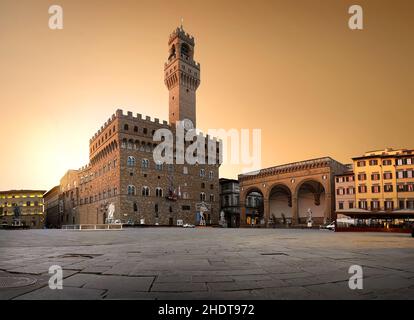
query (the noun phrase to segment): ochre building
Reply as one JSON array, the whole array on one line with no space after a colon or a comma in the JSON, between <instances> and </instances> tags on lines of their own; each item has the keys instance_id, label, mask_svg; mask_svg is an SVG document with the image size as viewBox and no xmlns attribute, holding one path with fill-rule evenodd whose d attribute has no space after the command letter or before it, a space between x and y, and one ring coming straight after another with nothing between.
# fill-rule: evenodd
<instances>
[{"instance_id":1,"label":"ochre building","mask_svg":"<svg viewBox=\"0 0 414 320\"><path fill-rule=\"evenodd\" d=\"M15 224L19 224L18 221L23 225L33 228L43 228L45 220L44 213L44 205L43 196L46 191L42 190L12 190L8 191L0 191L0 222L1 224L10 226ZM18 208L20 214L16 215L16 208Z\"/></svg>"}]
</instances>

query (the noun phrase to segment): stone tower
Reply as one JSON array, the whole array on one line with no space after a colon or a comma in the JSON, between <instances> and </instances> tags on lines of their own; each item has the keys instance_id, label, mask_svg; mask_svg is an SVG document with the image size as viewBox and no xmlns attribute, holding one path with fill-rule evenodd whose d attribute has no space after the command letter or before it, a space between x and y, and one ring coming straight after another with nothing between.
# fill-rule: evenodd
<instances>
[{"instance_id":1,"label":"stone tower","mask_svg":"<svg viewBox=\"0 0 414 320\"><path fill-rule=\"evenodd\" d=\"M165 83L169 91L169 122L173 126L177 121L187 119L191 120L196 128L196 91L200 83L200 64L194 61L194 38L185 32L182 26L174 31L170 36L168 44L169 48L169 53L168 60L165 64L164 72L165 76Z\"/></svg>"}]
</instances>

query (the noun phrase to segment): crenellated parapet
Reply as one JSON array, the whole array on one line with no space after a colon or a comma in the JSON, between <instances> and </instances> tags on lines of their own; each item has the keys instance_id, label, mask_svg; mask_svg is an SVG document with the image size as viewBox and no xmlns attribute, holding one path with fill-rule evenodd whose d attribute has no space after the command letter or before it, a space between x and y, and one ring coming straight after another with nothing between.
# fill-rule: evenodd
<instances>
[{"instance_id":1,"label":"crenellated parapet","mask_svg":"<svg viewBox=\"0 0 414 320\"><path fill-rule=\"evenodd\" d=\"M168 122L164 120L162 121L158 118L153 118L153 119L149 116L144 116L139 113L135 114L130 111L125 112L121 109L117 109L115 113L105 122L89 141L91 145L102 133L103 133L112 125L116 123L116 121L121 119L125 120L138 121L144 124L153 125L157 125L161 124L167 127Z\"/></svg>"},{"instance_id":2,"label":"crenellated parapet","mask_svg":"<svg viewBox=\"0 0 414 320\"><path fill-rule=\"evenodd\" d=\"M168 44L170 45L177 37L186 42L194 46L195 44L194 37L184 31L182 27L177 27L170 35Z\"/></svg>"},{"instance_id":3,"label":"crenellated parapet","mask_svg":"<svg viewBox=\"0 0 414 320\"><path fill-rule=\"evenodd\" d=\"M124 111L120 109L119 108L116 112L116 117L120 119L135 121L137 121L150 125L158 125L156 124L168 125L168 122L164 120L162 121L161 122L159 118L153 118L153 119L149 116L143 116L143 115L139 113L135 114L131 111L127 111L125 114Z\"/></svg>"},{"instance_id":4,"label":"crenellated parapet","mask_svg":"<svg viewBox=\"0 0 414 320\"><path fill-rule=\"evenodd\" d=\"M90 140L90 144L92 144L95 139L99 136L110 126L114 124L117 117L117 114L115 113L106 121L94 135Z\"/></svg>"}]
</instances>

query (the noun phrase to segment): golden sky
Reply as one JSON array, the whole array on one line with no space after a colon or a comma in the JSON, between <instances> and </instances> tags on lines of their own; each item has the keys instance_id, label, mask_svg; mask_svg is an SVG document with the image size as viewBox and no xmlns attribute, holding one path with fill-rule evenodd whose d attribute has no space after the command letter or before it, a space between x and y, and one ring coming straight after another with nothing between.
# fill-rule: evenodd
<instances>
[{"instance_id":1,"label":"golden sky","mask_svg":"<svg viewBox=\"0 0 414 320\"><path fill-rule=\"evenodd\" d=\"M197 124L204 132L209 128L262 128L262 167L329 155L344 163L368 150L387 147L414 147L413 119L414 71L414 1L281 0L277 1L239 0L235 1L209 0L184 1L128 0L0 0L0 75L1 141L0 191L15 188L35 188L48 189L57 184L66 170L87 164L89 139L117 108L168 120L168 92L163 82L163 67L168 55L167 38L183 17L185 30L196 37L195 59L201 63L201 83L197 97ZM348 7L358 3L364 8L364 31L351 31L348 27ZM48 7L54 4L62 5L64 12L64 30L48 29ZM240 167L222 166L221 177L236 177Z\"/></svg>"}]
</instances>

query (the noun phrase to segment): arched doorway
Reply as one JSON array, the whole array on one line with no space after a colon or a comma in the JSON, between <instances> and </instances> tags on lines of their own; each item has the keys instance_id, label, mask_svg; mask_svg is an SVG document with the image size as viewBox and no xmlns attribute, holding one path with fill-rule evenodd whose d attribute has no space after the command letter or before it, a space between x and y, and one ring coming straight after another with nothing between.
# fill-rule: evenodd
<instances>
[{"instance_id":1,"label":"arched doorway","mask_svg":"<svg viewBox=\"0 0 414 320\"><path fill-rule=\"evenodd\" d=\"M257 189L251 189L246 195L245 201L246 219L246 225L256 225L264 223L264 199L263 195L261 191Z\"/></svg>"},{"instance_id":2,"label":"arched doorway","mask_svg":"<svg viewBox=\"0 0 414 320\"><path fill-rule=\"evenodd\" d=\"M297 192L298 209L298 213L299 223L306 223L308 219L310 213L311 213L313 222L316 223L322 223L324 222L326 203L326 196L325 189L321 183L317 181L312 180L302 183Z\"/></svg>"},{"instance_id":3,"label":"arched doorway","mask_svg":"<svg viewBox=\"0 0 414 320\"><path fill-rule=\"evenodd\" d=\"M291 224L293 219L292 200L292 192L285 184L279 184L272 187L269 193L269 200L270 222L275 225L280 224L286 225L287 224Z\"/></svg>"}]
</instances>

